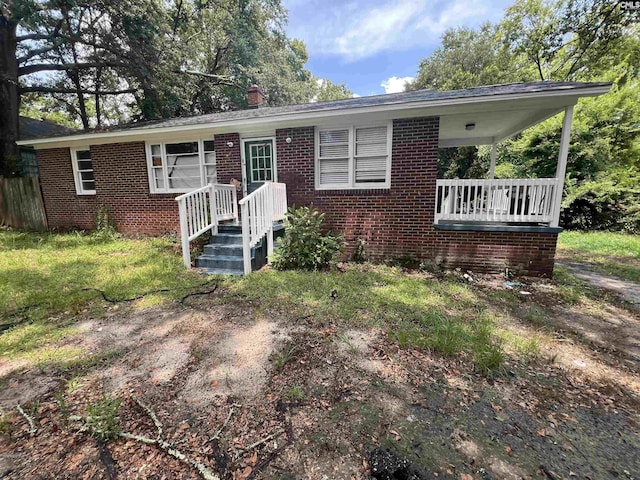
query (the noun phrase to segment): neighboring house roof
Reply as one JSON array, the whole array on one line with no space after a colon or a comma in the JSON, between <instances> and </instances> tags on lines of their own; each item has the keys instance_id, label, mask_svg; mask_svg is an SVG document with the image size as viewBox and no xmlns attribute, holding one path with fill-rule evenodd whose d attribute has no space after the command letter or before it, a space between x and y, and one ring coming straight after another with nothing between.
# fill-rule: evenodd
<instances>
[{"instance_id":1,"label":"neighboring house roof","mask_svg":"<svg viewBox=\"0 0 640 480\"><path fill-rule=\"evenodd\" d=\"M612 83L598 82L561 82L543 81L541 82L515 83L485 86L450 91L428 90L420 90L398 93L369 96L330 101L274 107L265 107L153 121L139 122L108 128L93 132L79 132L76 136L63 133L51 136L50 141L41 140L33 143L63 143L55 137L62 136L70 141L101 139L102 144L108 137L129 137L136 134L155 133L212 127L228 127L248 123L252 124L289 121L296 119L315 119L325 116L423 108L429 108L472 104L495 100L535 99L542 97L553 99L561 96L565 102L575 103L578 97L597 95L608 92ZM563 103L559 101L557 107L546 103L547 114L556 113L561 110Z\"/></svg>"},{"instance_id":2,"label":"neighboring house roof","mask_svg":"<svg viewBox=\"0 0 640 480\"><path fill-rule=\"evenodd\" d=\"M19 116L19 140L27 140L43 138L50 138L50 137L71 135L75 133L80 133L81 131L58 124L49 120L41 120L23 116Z\"/></svg>"}]
</instances>

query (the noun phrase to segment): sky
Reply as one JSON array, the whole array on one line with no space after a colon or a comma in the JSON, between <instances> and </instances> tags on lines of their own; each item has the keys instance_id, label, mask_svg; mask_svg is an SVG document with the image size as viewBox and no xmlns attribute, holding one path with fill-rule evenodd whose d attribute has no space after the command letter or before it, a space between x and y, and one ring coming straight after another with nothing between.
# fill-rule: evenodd
<instances>
[{"instance_id":1,"label":"sky","mask_svg":"<svg viewBox=\"0 0 640 480\"><path fill-rule=\"evenodd\" d=\"M475 27L487 21L496 22L502 18L504 10L511 4L512 0L328 0L282 0L289 13L289 22L286 29L289 36L303 40L307 46L309 57L308 67L315 76L329 79L335 83L344 83L357 95L362 96L403 91L404 82L416 76L420 60L427 56L438 46L442 34L447 28L462 26Z\"/></svg>"}]
</instances>

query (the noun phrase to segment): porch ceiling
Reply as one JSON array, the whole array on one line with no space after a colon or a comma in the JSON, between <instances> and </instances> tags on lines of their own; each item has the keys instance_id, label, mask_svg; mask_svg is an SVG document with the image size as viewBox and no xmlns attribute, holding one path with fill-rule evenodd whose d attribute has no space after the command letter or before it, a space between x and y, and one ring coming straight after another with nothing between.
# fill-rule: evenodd
<instances>
[{"instance_id":1,"label":"porch ceiling","mask_svg":"<svg viewBox=\"0 0 640 480\"><path fill-rule=\"evenodd\" d=\"M440 147L451 147L492 144L503 140L541 122L542 121L564 111L565 106L543 105L539 107L510 109L501 109L459 113L441 116L439 142ZM466 129L469 124L473 125L473 128Z\"/></svg>"}]
</instances>

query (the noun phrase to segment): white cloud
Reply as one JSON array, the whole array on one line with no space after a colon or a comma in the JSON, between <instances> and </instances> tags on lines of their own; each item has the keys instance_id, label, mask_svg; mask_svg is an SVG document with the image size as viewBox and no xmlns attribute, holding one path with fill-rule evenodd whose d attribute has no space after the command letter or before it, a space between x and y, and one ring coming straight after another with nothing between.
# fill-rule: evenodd
<instances>
[{"instance_id":1,"label":"white cloud","mask_svg":"<svg viewBox=\"0 0 640 480\"><path fill-rule=\"evenodd\" d=\"M349 61L359 60L382 52L399 51L411 48L431 46L437 43L440 36L447 28L465 25L477 25L483 21L495 19L502 13L502 6L497 6L493 0L479 0L472 2L461 0L438 1L428 0L308 0L303 3L299 0L285 0L285 5L290 11L289 35L303 39L312 54L338 55Z\"/></svg>"},{"instance_id":2,"label":"white cloud","mask_svg":"<svg viewBox=\"0 0 640 480\"><path fill-rule=\"evenodd\" d=\"M414 0L406 0L399 3L372 9L360 18L352 23L352 27L338 36L335 40L335 46L336 52L350 59L356 59L366 57L386 49L398 38L401 32L406 31L413 19L425 7Z\"/></svg>"},{"instance_id":3,"label":"white cloud","mask_svg":"<svg viewBox=\"0 0 640 480\"><path fill-rule=\"evenodd\" d=\"M405 85L406 83L415 79L415 77L399 77L393 76L385 80L381 84L387 94L392 93L396 93L405 91Z\"/></svg>"}]
</instances>

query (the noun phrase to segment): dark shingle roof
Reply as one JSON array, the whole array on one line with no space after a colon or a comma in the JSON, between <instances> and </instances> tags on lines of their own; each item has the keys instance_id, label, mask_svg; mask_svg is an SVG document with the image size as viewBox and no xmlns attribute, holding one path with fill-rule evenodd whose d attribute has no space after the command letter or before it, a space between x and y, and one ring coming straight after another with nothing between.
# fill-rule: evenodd
<instances>
[{"instance_id":1,"label":"dark shingle roof","mask_svg":"<svg viewBox=\"0 0 640 480\"><path fill-rule=\"evenodd\" d=\"M82 131L64 126L47 120L41 120L23 116L19 116L19 140L25 140L71 135L75 133L82 133Z\"/></svg>"},{"instance_id":2,"label":"dark shingle roof","mask_svg":"<svg viewBox=\"0 0 640 480\"><path fill-rule=\"evenodd\" d=\"M268 107L215 113L196 116L132 123L104 129L92 133L123 131L135 129L151 129L176 127L253 119L305 113L344 110L387 105L432 102L479 97L546 92L574 91L578 93L581 89L612 85L604 82L561 82L543 81L539 82L516 83L485 86L450 91L428 90L419 90L406 92L360 97L331 101L273 107Z\"/></svg>"}]
</instances>

